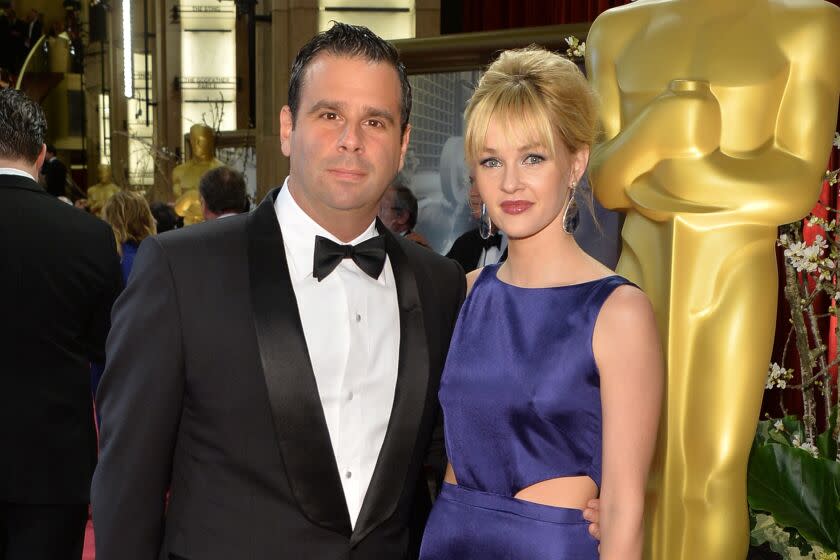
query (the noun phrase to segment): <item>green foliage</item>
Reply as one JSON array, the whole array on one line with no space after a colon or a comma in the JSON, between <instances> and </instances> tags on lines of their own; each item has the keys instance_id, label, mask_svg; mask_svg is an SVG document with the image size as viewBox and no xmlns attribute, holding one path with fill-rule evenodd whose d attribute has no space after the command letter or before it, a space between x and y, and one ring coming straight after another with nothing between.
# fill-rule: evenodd
<instances>
[{"instance_id":1,"label":"green foliage","mask_svg":"<svg viewBox=\"0 0 840 560\"><path fill-rule=\"evenodd\" d=\"M803 550L807 547L798 539L799 535L831 552L840 550L840 463L836 461L836 442L831 434L837 420L837 409L832 412L832 426L817 438L819 454L815 459L809 451L793 446L793 442L801 442L804 428L801 421L791 415L781 419L782 429L776 429L777 421L761 421L759 425L753 447L748 472L748 494L750 507L756 511L768 512L781 527L796 529L791 534L790 542Z\"/></svg>"}]
</instances>

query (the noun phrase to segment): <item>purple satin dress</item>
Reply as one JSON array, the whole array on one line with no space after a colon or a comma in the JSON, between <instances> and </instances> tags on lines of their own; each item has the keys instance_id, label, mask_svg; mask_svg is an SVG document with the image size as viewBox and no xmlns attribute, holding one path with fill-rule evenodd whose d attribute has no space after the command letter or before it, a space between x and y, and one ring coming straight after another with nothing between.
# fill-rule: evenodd
<instances>
[{"instance_id":1,"label":"purple satin dress","mask_svg":"<svg viewBox=\"0 0 840 560\"><path fill-rule=\"evenodd\" d=\"M564 476L590 476L600 488L602 447L600 381L592 350L593 327L603 303L617 287L631 283L622 277L612 276L575 285L535 289L514 287L497 279L498 265L484 267L461 311L448 354L439 394L444 413L447 452L459 485L445 484L427 523L420 555L421 560L597 560L597 541L589 535L581 510L542 505L513 498L518 491L539 482Z\"/></svg>"}]
</instances>

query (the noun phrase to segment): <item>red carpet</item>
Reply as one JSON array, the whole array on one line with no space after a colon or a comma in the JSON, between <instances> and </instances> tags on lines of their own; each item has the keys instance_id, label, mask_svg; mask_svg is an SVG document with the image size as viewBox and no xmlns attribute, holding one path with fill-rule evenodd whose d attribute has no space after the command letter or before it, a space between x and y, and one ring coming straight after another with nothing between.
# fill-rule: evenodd
<instances>
[{"instance_id":1,"label":"red carpet","mask_svg":"<svg viewBox=\"0 0 840 560\"><path fill-rule=\"evenodd\" d=\"M82 560L95 560L95 553L94 536L92 523L89 519L88 521L85 533L85 537L84 550Z\"/></svg>"}]
</instances>

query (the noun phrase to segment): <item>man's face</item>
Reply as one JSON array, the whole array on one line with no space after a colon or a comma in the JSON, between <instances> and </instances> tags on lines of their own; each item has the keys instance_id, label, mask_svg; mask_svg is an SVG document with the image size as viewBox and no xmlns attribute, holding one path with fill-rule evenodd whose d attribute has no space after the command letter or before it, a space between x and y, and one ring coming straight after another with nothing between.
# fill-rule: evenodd
<instances>
[{"instance_id":1,"label":"man's face","mask_svg":"<svg viewBox=\"0 0 840 560\"><path fill-rule=\"evenodd\" d=\"M399 233L407 230L407 218L403 215L408 213L399 210L396 206L397 198L394 190L390 187L385 193L380 201L378 216L387 227L392 231Z\"/></svg>"},{"instance_id":2,"label":"man's face","mask_svg":"<svg viewBox=\"0 0 840 560\"><path fill-rule=\"evenodd\" d=\"M290 190L296 201L306 213L323 225L350 216L369 221L376 215L382 195L401 168L408 143L409 130L402 134L400 128L401 91L397 71L387 63L372 63L363 59L320 54L309 65L304 73L295 125L288 105L280 112L282 152L290 158Z\"/></svg>"}]
</instances>

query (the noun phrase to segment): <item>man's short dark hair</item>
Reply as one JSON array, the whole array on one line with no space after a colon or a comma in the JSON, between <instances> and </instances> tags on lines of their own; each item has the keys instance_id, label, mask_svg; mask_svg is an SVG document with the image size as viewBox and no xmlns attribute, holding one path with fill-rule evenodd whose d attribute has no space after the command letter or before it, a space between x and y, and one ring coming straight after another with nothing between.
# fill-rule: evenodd
<instances>
[{"instance_id":1,"label":"man's short dark hair","mask_svg":"<svg viewBox=\"0 0 840 560\"><path fill-rule=\"evenodd\" d=\"M157 225L156 229L158 234L178 228L179 217L175 212L173 208L163 202L155 202L150 205L150 209Z\"/></svg>"},{"instance_id":2,"label":"man's short dark hair","mask_svg":"<svg viewBox=\"0 0 840 560\"><path fill-rule=\"evenodd\" d=\"M306 68L317 55L325 53L335 56L358 57L370 62L390 64L397 72L400 83L402 96L401 111L401 131L405 132L409 120L412 103L412 90L406 74L405 67L400 60L398 52L392 44L379 37L367 28L338 22L334 22L331 28L318 34L300 49L292 66L288 94L288 102L294 123L296 119Z\"/></svg>"},{"instance_id":3,"label":"man's short dark hair","mask_svg":"<svg viewBox=\"0 0 840 560\"><path fill-rule=\"evenodd\" d=\"M33 165L39 156L46 137L47 123L41 107L22 92L14 89L0 89L0 158L11 160L24 160Z\"/></svg>"},{"instance_id":4,"label":"man's short dark hair","mask_svg":"<svg viewBox=\"0 0 840 560\"><path fill-rule=\"evenodd\" d=\"M249 206L246 190L246 186L243 175L231 168L222 166L213 169L205 173L201 178L199 184L199 191L207 209L215 214L230 212L242 213L247 211Z\"/></svg>"},{"instance_id":5,"label":"man's short dark hair","mask_svg":"<svg viewBox=\"0 0 840 560\"><path fill-rule=\"evenodd\" d=\"M408 225L410 230L416 226L418 215L418 202L412 191L408 187L398 184L391 186L395 193L394 204L393 210L398 211L406 211L409 216Z\"/></svg>"}]
</instances>

